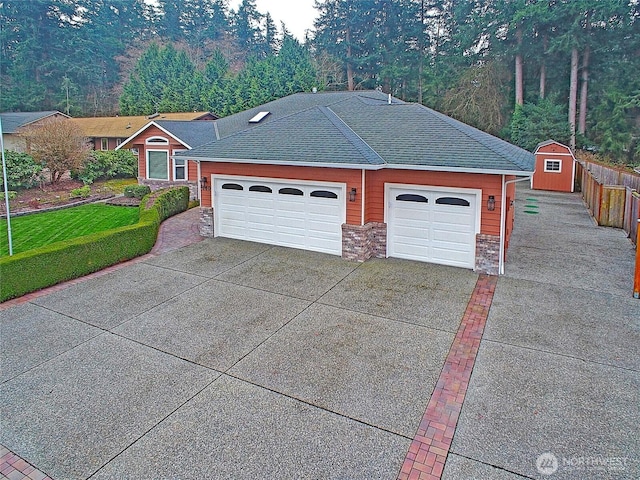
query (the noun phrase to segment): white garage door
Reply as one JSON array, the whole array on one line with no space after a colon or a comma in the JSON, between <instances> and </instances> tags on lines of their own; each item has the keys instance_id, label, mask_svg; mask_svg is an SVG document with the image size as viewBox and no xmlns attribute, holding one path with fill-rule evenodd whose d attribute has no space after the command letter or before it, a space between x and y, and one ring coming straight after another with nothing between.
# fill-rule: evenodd
<instances>
[{"instance_id":1,"label":"white garage door","mask_svg":"<svg viewBox=\"0 0 640 480\"><path fill-rule=\"evenodd\" d=\"M475 268L475 237L479 230L479 191L469 190L440 189L415 186L387 186L388 256L462 267L467 268Z\"/></svg>"},{"instance_id":2,"label":"white garage door","mask_svg":"<svg viewBox=\"0 0 640 480\"><path fill-rule=\"evenodd\" d=\"M345 222L346 208L343 184L314 184L310 183L246 177L217 177L213 179L214 191L214 236L233 238L327 253L341 255L342 251L342 234L341 225Z\"/></svg>"}]
</instances>

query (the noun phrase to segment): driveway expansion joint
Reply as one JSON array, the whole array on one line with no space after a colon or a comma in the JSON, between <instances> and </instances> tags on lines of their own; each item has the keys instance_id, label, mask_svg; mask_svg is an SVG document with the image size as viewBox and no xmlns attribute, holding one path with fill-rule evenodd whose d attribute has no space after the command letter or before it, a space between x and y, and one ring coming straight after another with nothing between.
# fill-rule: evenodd
<instances>
[{"instance_id":1,"label":"driveway expansion joint","mask_svg":"<svg viewBox=\"0 0 640 480\"><path fill-rule=\"evenodd\" d=\"M472 294L455 337L445 361L444 365L418 429L410 446L398 476L398 480L439 480L442 475L465 397L491 305L498 277L486 275L479 275L475 288Z\"/></svg>"}]
</instances>

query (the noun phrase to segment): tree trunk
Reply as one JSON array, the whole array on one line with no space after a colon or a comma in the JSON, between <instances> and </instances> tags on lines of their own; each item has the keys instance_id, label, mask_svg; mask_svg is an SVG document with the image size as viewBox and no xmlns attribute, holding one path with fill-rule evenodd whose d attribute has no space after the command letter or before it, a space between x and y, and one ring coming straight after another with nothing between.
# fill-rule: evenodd
<instances>
[{"instance_id":1,"label":"tree trunk","mask_svg":"<svg viewBox=\"0 0 640 480\"><path fill-rule=\"evenodd\" d=\"M588 45L583 53L582 72L582 81L580 99L580 105L578 127L578 133L585 136L586 130L586 125L587 107L589 72L590 48Z\"/></svg>"},{"instance_id":2,"label":"tree trunk","mask_svg":"<svg viewBox=\"0 0 640 480\"><path fill-rule=\"evenodd\" d=\"M540 70L539 98L544 100L546 93L546 75L547 71L546 66L546 60L545 56L548 46L548 36L544 34L543 41L543 51L542 62Z\"/></svg>"},{"instance_id":3,"label":"tree trunk","mask_svg":"<svg viewBox=\"0 0 640 480\"><path fill-rule=\"evenodd\" d=\"M546 80L546 64L544 63L541 65L540 74L539 99L543 99L545 98Z\"/></svg>"},{"instance_id":4,"label":"tree trunk","mask_svg":"<svg viewBox=\"0 0 640 480\"><path fill-rule=\"evenodd\" d=\"M516 105L523 105L524 101L523 76L523 60L522 55L519 50L520 50L522 42L522 31L519 27L516 33L518 47L518 51L515 58L515 101Z\"/></svg>"},{"instance_id":5,"label":"tree trunk","mask_svg":"<svg viewBox=\"0 0 640 480\"><path fill-rule=\"evenodd\" d=\"M570 148L575 151L576 141L576 119L577 101L578 79L578 62L579 56L577 47L573 47L571 55L571 71L570 84L569 101L568 112L569 110L568 119L571 137L570 142Z\"/></svg>"},{"instance_id":6,"label":"tree trunk","mask_svg":"<svg viewBox=\"0 0 640 480\"><path fill-rule=\"evenodd\" d=\"M350 28L347 28L346 32L347 54L347 83L349 92L355 90L354 74L353 67L351 61L352 56L351 39L351 35Z\"/></svg>"}]
</instances>

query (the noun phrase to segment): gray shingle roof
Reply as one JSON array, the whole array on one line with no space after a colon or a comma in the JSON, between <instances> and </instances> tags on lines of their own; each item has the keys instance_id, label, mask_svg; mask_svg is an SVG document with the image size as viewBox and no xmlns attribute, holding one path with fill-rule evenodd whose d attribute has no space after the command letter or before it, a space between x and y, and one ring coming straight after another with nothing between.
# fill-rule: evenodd
<instances>
[{"instance_id":1,"label":"gray shingle roof","mask_svg":"<svg viewBox=\"0 0 640 480\"><path fill-rule=\"evenodd\" d=\"M383 165L383 160L328 108L316 106L266 123L258 128L250 128L215 142L209 143L184 154L193 158L193 152L197 151L195 156L250 160L264 162L288 162L358 165Z\"/></svg>"},{"instance_id":2,"label":"gray shingle roof","mask_svg":"<svg viewBox=\"0 0 640 480\"><path fill-rule=\"evenodd\" d=\"M260 162L347 165L355 167L408 166L469 171L482 170L519 173L534 171L533 154L491 135L418 104L407 103L394 99L390 105L386 94L375 92L338 92L318 94L296 94L217 121L220 138L192 150L186 156L202 160L256 161ZM264 120L256 124L249 124L249 119L262 111L272 112Z\"/></svg>"},{"instance_id":3,"label":"gray shingle roof","mask_svg":"<svg viewBox=\"0 0 640 480\"><path fill-rule=\"evenodd\" d=\"M194 148L211 141L215 136L214 126L212 121L183 121L159 120L155 123L182 141L186 143L192 148Z\"/></svg>"},{"instance_id":4,"label":"gray shingle roof","mask_svg":"<svg viewBox=\"0 0 640 480\"><path fill-rule=\"evenodd\" d=\"M63 115L57 111L40 111L38 112L8 112L0 113L0 117L2 122L2 130L4 134L16 134L19 128L47 117L58 114Z\"/></svg>"}]
</instances>

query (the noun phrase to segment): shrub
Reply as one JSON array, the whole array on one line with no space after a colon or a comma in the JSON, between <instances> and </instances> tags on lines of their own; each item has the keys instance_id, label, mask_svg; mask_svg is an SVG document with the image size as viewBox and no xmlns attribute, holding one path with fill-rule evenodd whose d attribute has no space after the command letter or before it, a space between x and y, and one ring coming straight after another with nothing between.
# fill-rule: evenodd
<instances>
[{"instance_id":1,"label":"shrub","mask_svg":"<svg viewBox=\"0 0 640 480\"><path fill-rule=\"evenodd\" d=\"M42 183L46 180L43 173L44 168L42 164L35 161L30 155L9 150L5 150L5 158L7 170L7 180L8 188L13 190L26 189L33 187ZM0 175L0 187L3 187L3 179Z\"/></svg>"},{"instance_id":2,"label":"shrub","mask_svg":"<svg viewBox=\"0 0 640 480\"><path fill-rule=\"evenodd\" d=\"M189 198L190 194L188 187L184 187L170 188L171 189L160 190L154 193L153 198L149 198L146 203L148 204L153 202L153 204L157 209L160 216L160 222L180 212L185 211L188 209ZM152 205L147 205L148 209Z\"/></svg>"},{"instance_id":3,"label":"shrub","mask_svg":"<svg viewBox=\"0 0 640 480\"><path fill-rule=\"evenodd\" d=\"M188 203L189 191L186 186L154 193L155 198L148 202L142 202L140 209L140 219L137 224L59 242L43 247L0 259L0 276L3 280L0 284L0 302L68 280L88 274L147 253L154 247L160 223L167 217L185 210Z\"/></svg>"},{"instance_id":4,"label":"shrub","mask_svg":"<svg viewBox=\"0 0 640 480\"><path fill-rule=\"evenodd\" d=\"M71 176L82 181L86 184L91 184L100 179L108 180L108 179L121 177L126 178L137 176L138 164L137 158L130 150L115 150L111 151L92 151L91 155L79 172L73 172Z\"/></svg>"},{"instance_id":5,"label":"shrub","mask_svg":"<svg viewBox=\"0 0 640 480\"><path fill-rule=\"evenodd\" d=\"M18 192L9 190L8 193L8 199L11 200L15 199L17 195L17 193ZM4 191L0 191L0 201L5 201L5 193Z\"/></svg>"},{"instance_id":6,"label":"shrub","mask_svg":"<svg viewBox=\"0 0 640 480\"><path fill-rule=\"evenodd\" d=\"M83 186L83 187L71 190L70 194L70 198L84 198L82 199L89 197L91 194L91 189L88 185Z\"/></svg>"},{"instance_id":7,"label":"shrub","mask_svg":"<svg viewBox=\"0 0 640 480\"><path fill-rule=\"evenodd\" d=\"M150 187L146 185L129 185L124 188L123 192L125 197L142 199L144 196L148 195L151 191Z\"/></svg>"}]
</instances>

